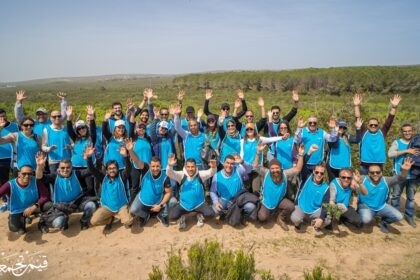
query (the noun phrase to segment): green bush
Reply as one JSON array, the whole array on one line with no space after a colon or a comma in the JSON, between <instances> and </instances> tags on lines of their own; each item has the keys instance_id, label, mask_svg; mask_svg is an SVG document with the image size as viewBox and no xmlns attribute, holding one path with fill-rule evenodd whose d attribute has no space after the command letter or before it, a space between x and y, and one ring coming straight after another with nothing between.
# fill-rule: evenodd
<instances>
[{"instance_id":1,"label":"green bush","mask_svg":"<svg viewBox=\"0 0 420 280\"><path fill-rule=\"evenodd\" d=\"M204 244L195 243L189 249L187 253L188 260L184 263L180 251L176 252L172 249L168 254L168 258L165 264L165 273L163 273L158 267L154 266L149 274L149 279L164 279L165 274L167 279L176 280L209 279L215 280L236 279L255 279L256 275L260 275L260 279L265 279L270 280L274 279L270 271L262 270L256 270L254 256L252 252L246 254L243 249L234 252L229 250L223 250L221 245L216 241L205 241Z\"/></svg>"},{"instance_id":2,"label":"green bush","mask_svg":"<svg viewBox=\"0 0 420 280\"><path fill-rule=\"evenodd\" d=\"M304 279L307 280L333 280L338 278L334 278L330 273L325 273L324 275L324 268L321 266L316 266L311 270L313 271L305 272L304 273Z\"/></svg>"}]
</instances>

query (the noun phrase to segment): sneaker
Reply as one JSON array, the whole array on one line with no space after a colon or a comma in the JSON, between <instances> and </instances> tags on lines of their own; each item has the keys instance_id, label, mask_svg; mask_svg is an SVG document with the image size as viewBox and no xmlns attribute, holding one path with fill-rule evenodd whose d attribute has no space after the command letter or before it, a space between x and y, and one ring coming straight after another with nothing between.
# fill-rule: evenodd
<instances>
[{"instance_id":1,"label":"sneaker","mask_svg":"<svg viewBox=\"0 0 420 280\"><path fill-rule=\"evenodd\" d=\"M85 230L89 228L89 223L81 220L80 221L81 230Z\"/></svg>"},{"instance_id":2,"label":"sneaker","mask_svg":"<svg viewBox=\"0 0 420 280\"><path fill-rule=\"evenodd\" d=\"M158 220L161 224L162 225L165 227L168 227L169 225L169 220L167 216L161 217L163 216L157 215L157 218Z\"/></svg>"},{"instance_id":3,"label":"sneaker","mask_svg":"<svg viewBox=\"0 0 420 280\"><path fill-rule=\"evenodd\" d=\"M203 227L204 225L204 218L203 214L197 214L197 222L196 226L199 227Z\"/></svg>"},{"instance_id":4,"label":"sneaker","mask_svg":"<svg viewBox=\"0 0 420 280\"><path fill-rule=\"evenodd\" d=\"M285 231L289 231L289 228L285 221L279 217L277 219L277 224Z\"/></svg>"},{"instance_id":5,"label":"sneaker","mask_svg":"<svg viewBox=\"0 0 420 280\"><path fill-rule=\"evenodd\" d=\"M301 229L301 225L300 224L298 225L295 224L294 227L296 231L300 231Z\"/></svg>"},{"instance_id":6,"label":"sneaker","mask_svg":"<svg viewBox=\"0 0 420 280\"><path fill-rule=\"evenodd\" d=\"M180 217L178 221L179 227L179 229L185 229L186 227L186 220L184 215Z\"/></svg>"},{"instance_id":7,"label":"sneaker","mask_svg":"<svg viewBox=\"0 0 420 280\"><path fill-rule=\"evenodd\" d=\"M387 225L381 221L379 224L380 230L381 232L385 233L389 233L389 230Z\"/></svg>"},{"instance_id":8,"label":"sneaker","mask_svg":"<svg viewBox=\"0 0 420 280\"><path fill-rule=\"evenodd\" d=\"M413 218L414 217L410 217L406 215L404 215L404 217L408 224L414 228L416 228L416 223Z\"/></svg>"},{"instance_id":9,"label":"sneaker","mask_svg":"<svg viewBox=\"0 0 420 280\"><path fill-rule=\"evenodd\" d=\"M109 231L113 228L112 227L115 217L113 216L108 224L105 225L104 230L105 231Z\"/></svg>"}]
</instances>

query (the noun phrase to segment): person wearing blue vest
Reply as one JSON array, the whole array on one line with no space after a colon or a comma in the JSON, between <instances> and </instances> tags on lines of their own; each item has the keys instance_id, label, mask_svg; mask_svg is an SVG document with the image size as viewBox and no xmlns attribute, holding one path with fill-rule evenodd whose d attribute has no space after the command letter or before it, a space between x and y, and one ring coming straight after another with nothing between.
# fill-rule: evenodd
<instances>
[{"instance_id":1,"label":"person wearing blue vest","mask_svg":"<svg viewBox=\"0 0 420 280\"><path fill-rule=\"evenodd\" d=\"M266 125L267 120L266 115L265 104L263 98L260 96L258 99L258 106L260 106L261 112L261 116L260 120L256 121L255 122L254 112L250 110L246 111L244 116L246 121L241 123L239 119L236 115L236 114L237 105L235 101L235 110L233 114L233 118L237 124L237 130L240 131L242 137L246 136L246 124L250 123L254 124L255 130L258 133L263 130Z\"/></svg>"},{"instance_id":2,"label":"person wearing blue vest","mask_svg":"<svg viewBox=\"0 0 420 280\"><path fill-rule=\"evenodd\" d=\"M399 210L396 209L387 203L389 196L389 190L394 186L403 182L406 178L408 172L413 164L413 160L410 158L405 158L401 167L401 173L390 177L384 177L382 174L382 166L373 164L368 167L368 176L360 176L359 185L364 185L368 192L368 195L359 195L358 206L358 212L362 220L363 224L368 224L373 220L375 216L379 216L381 220L379 223L380 230L385 233L389 232L388 225L403 219L403 217Z\"/></svg>"},{"instance_id":3,"label":"person wearing blue vest","mask_svg":"<svg viewBox=\"0 0 420 280\"><path fill-rule=\"evenodd\" d=\"M309 158L307 163L305 164L304 169L305 169L304 173L311 173L315 166L321 164L324 159L324 142L336 142L338 138L336 126L336 122L334 118L330 118L328 125L330 129L330 133L328 133L321 128L318 127L318 121L316 116L310 116L306 122L302 117L298 117L298 127L295 133L295 142L299 144L303 143L306 148L305 155L313 143L318 146L318 150L313 153ZM306 123L309 125L305 128Z\"/></svg>"},{"instance_id":4,"label":"person wearing blue vest","mask_svg":"<svg viewBox=\"0 0 420 280\"><path fill-rule=\"evenodd\" d=\"M168 162L167 176L176 181L180 184L179 198L179 202L174 205L170 212L170 219L178 219L179 229L186 229L186 224L185 215L191 212L197 213L197 226L200 227L204 226L204 217L213 217L215 214L212 208L206 203L205 198L204 182L212 177L217 172L216 161L214 160L210 161L210 169L199 171L196 164L195 159L191 158L187 159L183 171L174 171L173 167L176 162L176 159L173 155Z\"/></svg>"},{"instance_id":5,"label":"person wearing blue vest","mask_svg":"<svg viewBox=\"0 0 420 280\"><path fill-rule=\"evenodd\" d=\"M41 138L34 134L33 130L34 126L34 120L28 117L24 117L19 124L20 130L19 132L14 132L10 133L3 137L0 137L0 144L4 144L8 143L15 144L16 150L16 159L17 171L23 166L30 165L34 170L36 167L36 162L35 158L37 153L41 150ZM3 125L0 121L0 133L3 129L2 125Z\"/></svg>"},{"instance_id":6,"label":"person wearing blue vest","mask_svg":"<svg viewBox=\"0 0 420 280\"><path fill-rule=\"evenodd\" d=\"M35 112L35 121L34 132L38 137L42 137L44 128L52 124L51 120L49 118L47 109L40 107ZM23 106L23 102L27 97L24 90L19 90L21 91L16 92L16 101L14 109L15 117L18 122L21 122L25 116ZM60 101L61 114L63 120L66 118L65 113L68 104L66 98L67 94L63 92L57 92L57 96Z\"/></svg>"},{"instance_id":7,"label":"person wearing blue vest","mask_svg":"<svg viewBox=\"0 0 420 280\"><path fill-rule=\"evenodd\" d=\"M220 215L230 208L235 197L244 190L243 177L252 170L253 166L243 161L237 153L235 156L231 155L227 155L223 163L223 169L214 175L211 185L210 195L213 205L213 209L218 216ZM249 216L256 210L256 206L253 202L248 202L243 205L241 215L242 217L242 221L246 221Z\"/></svg>"},{"instance_id":8,"label":"person wearing blue vest","mask_svg":"<svg viewBox=\"0 0 420 280\"><path fill-rule=\"evenodd\" d=\"M221 113L223 114L224 118L221 125L226 132L227 129L227 123L228 121L233 119L233 115L229 115L230 105L227 103L222 103L220 109L221 107ZM210 100L213 96L213 92L211 89L207 89L205 95L204 113L206 116L211 115L215 116L216 120L217 123L220 116L211 112L210 113L209 106ZM241 90L237 90L237 94L239 101L237 102L241 103L242 107L242 111L236 114L236 118L239 119L243 116L248 109L246 103L244 95L244 92Z\"/></svg>"},{"instance_id":9,"label":"person wearing blue vest","mask_svg":"<svg viewBox=\"0 0 420 280\"><path fill-rule=\"evenodd\" d=\"M226 116L222 113L218 119L218 123L219 135L221 140L220 149L220 166L224 161L227 155L240 154L240 146L241 136L239 132L236 128L236 124L234 120L230 119L226 124L227 130L225 130L223 124Z\"/></svg>"},{"instance_id":10,"label":"person wearing blue vest","mask_svg":"<svg viewBox=\"0 0 420 280\"><path fill-rule=\"evenodd\" d=\"M357 193L358 195L362 194L364 195L368 194L367 189L362 185L359 186L357 183L360 179L360 175L357 170L353 173L352 169L346 168L342 168L339 173L339 177L335 178L330 182L329 189L330 196L329 200L329 204L333 205L337 205L342 211L342 215L340 217L340 221L344 223L353 225L359 229L362 225L362 221L359 215L354 208L350 205L351 197L353 192Z\"/></svg>"},{"instance_id":11,"label":"person wearing blue vest","mask_svg":"<svg viewBox=\"0 0 420 280\"><path fill-rule=\"evenodd\" d=\"M189 130L183 130L182 123L180 119L181 107L177 105L170 108L170 112L174 117L174 126L178 134L182 139L184 155L183 158L187 159L191 158L195 160L198 170L203 170L203 166L201 156L201 151L204 147L207 140L206 134L201 132L199 129L199 124L196 119L192 118L188 121Z\"/></svg>"},{"instance_id":12,"label":"person wearing blue vest","mask_svg":"<svg viewBox=\"0 0 420 280\"><path fill-rule=\"evenodd\" d=\"M284 120L278 123L278 131L274 131L273 123L271 120L271 114L269 111L269 121L268 125L269 129L269 136L272 137L278 136L282 136L282 140L275 143L271 146L271 150L273 153L274 157L278 159L281 163L284 169L288 169L292 167L296 161L296 151L294 137L289 136L291 132L290 130L290 126L288 122Z\"/></svg>"},{"instance_id":13,"label":"person wearing blue vest","mask_svg":"<svg viewBox=\"0 0 420 280\"><path fill-rule=\"evenodd\" d=\"M144 162L140 159L136 162L142 173L141 186L139 187L140 191L137 195L137 192L130 207L130 212L131 214L140 218L140 226L143 227L147 222L152 214L154 214L163 226L169 226L168 211L168 202L172 195L172 189L169 178L166 173L161 167L161 163L160 159L156 157L152 157L149 164Z\"/></svg>"},{"instance_id":14,"label":"person wearing blue vest","mask_svg":"<svg viewBox=\"0 0 420 280\"><path fill-rule=\"evenodd\" d=\"M119 124L122 121L128 134L129 128L129 122L125 115L123 114L121 102L117 101L118 102L113 102L111 108L113 109L105 114L104 122L106 122L107 123L102 126L103 133L112 134L115 129L117 121Z\"/></svg>"},{"instance_id":15,"label":"person wearing blue vest","mask_svg":"<svg viewBox=\"0 0 420 280\"><path fill-rule=\"evenodd\" d=\"M218 132L218 128L216 120L216 117L213 115L208 115L207 118L206 125L205 123L204 130L208 141L211 148L218 153L219 153L220 140L220 136Z\"/></svg>"},{"instance_id":16,"label":"person wearing blue vest","mask_svg":"<svg viewBox=\"0 0 420 280\"><path fill-rule=\"evenodd\" d=\"M270 216L277 214L277 222L283 230L288 231L289 229L286 223L286 221L290 216L294 209L294 205L293 202L286 198L288 183L287 177L299 174L303 166L303 154L305 149L303 145L300 146L298 155L299 159L296 166L288 169L283 169L281 163L278 159L274 158L269 162L269 168L264 168L259 159L266 146L259 142L258 145L258 149L253 164L255 170L263 179L260 194L261 205L258 214L258 220L261 222L266 222Z\"/></svg>"},{"instance_id":17,"label":"person wearing blue vest","mask_svg":"<svg viewBox=\"0 0 420 280\"><path fill-rule=\"evenodd\" d=\"M52 216L51 221L40 225L40 228L43 233L47 233L49 227L62 230L68 230L69 213L83 212L80 222L81 229L84 230L89 227L89 221L97 207L97 198L94 191L88 188L93 188L93 186L87 186L85 182L87 177L91 176L91 172L87 169L74 170L70 159L62 159L59 163L57 173L51 174L44 174L46 156L39 152L36 159L37 161L37 179L41 179L48 185L52 186L51 191L53 206L52 212L44 213L40 220L48 220L45 216ZM88 160L93 160L90 156Z\"/></svg>"},{"instance_id":18,"label":"person wearing blue vest","mask_svg":"<svg viewBox=\"0 0 420 280\"><path fill-rule=\"evenodd\" d=\"M148 112L153 112L153 105L151 101L152 98L157 98L157 96L153 94L153 90L149 88L145 88L143 94L143 98L141 102L134 112L134 117L135 117L139 116L140 122L146 123L146 134L150 136L150 132L151 124L149 124L150 113ZM131 120L130 119L128 113L127 114L127 119ZM147 108L144 108L146 103L147 101ZM133 135L135 134L131 134L129 135Z\"/></svg>"},{"instance_id":19,"label":"person wearing blue vest","mask_svg":"<svg viewBox=\"0 0 420 280\"><path fill-rule=\"evenodd\" d=\"M13 159L14 147L10 141L6 141L2 143L4 144L0 144L0 184L6 183L9 179L9 174L11 169L13 165ZM4 137L11 133L16 133L20 130L16 123L8 121L6 112L4 109L0 109L0 137Z\"/></svg>"},{"instance_id":20,"label":"person wearing blue vest","mask_svg":"<svg viewBox=\"0 0 420 280\"><path fill-rule=\"evenodd\" d=\"M420 149L413 148L409 148L409 144L414 135L413 130L413 126L407 123L402 125L401 129L402 137L396 140L392 143L388 152L388 157L393 159L393 168L394 174L401 174L401 165L403 161L406 156L420 156ZM411 175L409 171L407 175L405 181L399 184L394 185L394 186L391 198L391 205L400 211L400 201L402 192L406 187L406 194L405 213L404 217L409 225L415 228L416 224L414 220L415 210L415 206L416 182Z\"/></svg>"},{"instance_id":21,"label":"person wearing blue vest","mask_svg":"<svg viewBox=\"0 0 420 280\"><path fill-rule=\"evenodd\" d=\"M328 177L330 181L339 176L340 169L345 168L351 168L351 149L350 145L359 143L361 139L361 128L363 121L359 118L355 122L356 132L355 137L347 133L347 122L341 120L337 122L338 130L338 140L335 142L328 142L327 163L327 169Z\"/></svg>"},{"instance_id":22,"label":"person wearing blue vest","mask_svg":"<svg viewBox=\"0 0 420 280\"><path fill-rule=\"evenodd\" d=\"M272 118L273 126L274 131L278 131L278 127L281 121L285 120L286 121L290 123L290 122L296 115L298 111L299 103L299 94L297 90L293 90L292 93L292 99L294 103L293 107L292 108L287 115L280 117L281 109L278 105L273 105L270 110L269 112L272 114ZM264 135L269 135L269 131L268 124L264 127ZM273 136L278 136L276 135L270 135Z\"/></svg>"},{"instance_id":23,"label":"person wearing blue vest","mask_svg":"<svg viewBox=\"0 0 420 280\"><path fill-rule=\"evenodd\" d=\"M26 224L31 222L31 216L36 213L46 211L51 207L51 203L48 202L48 192L46 186L41 180L37 180L34 174L34 169L30 166L22 166L18 172L17 178L15 178L1 185L0 190L0 197L8 196L8 208L10 212L9 217L9 230L12 232L17 232L20 234L26 233Z\"/></svg>"},{"instance_id":24,"label":"person wearing blue vest","mask_svg":"<svg viewBox=\"0 0 420 280\"><path fill-rule=\"evenodd\" d=\"M379 120L376 118L370 118L368 121L367 129L365 125L362 126L362 139L359 145L360 161L360 173L363 175L367 175L368 168L371 164L382 165L386 162L386 144L385 139L392 125L393 121L395 117L396 111L401 100L401 97L398 95L394 95L390 102L391 108L386 119L384 124L380 130L379 127Z\"/></svg>"},{"instance_id":25,"label":"person wearing blue vest","mask_svg":"<svg viewBox=\"0 0 420 280\"><path fill-rule=\"evenodd\" d=\"M322 226L329 226L321 217L321 215L323 208L323 202L328 203L329 194L328 193L329 188L328 184L324 181L325 167L323 164L318 164L314 166L312 173L302 174L302 182L298 191L295 202L295 208L291 216L291 220L294 225L296 230L300 230L302 224L305 218L311 219L315 230L319 231ZM313 143L309 148L304 159L304 164L315 154L319 148Z\"/></svg>"},{"instance_id":26,"label":"person wearing blue vest","mask_svg":"<svg viewBox=\"0 0 420 280\"><path fill-rule=\"evenodd\" d=\"M48 161L50 173L56 173L58 165L60 160L65 159L70 159L72 152L72 147L69 135L67 129L67 127L63 125L62 114L58 111L52 111L50 116L51 118L52 124L45 127L43 131L42 140L42 151L48 154Z\"/></svg>"},{"instance_id":27,"label":"person wearing blue vest","mask_svg":"<svg viewBox=\"0 0 420 280\"><path fill-rule=\"evenodd\" d=\"M114 129L111 134L107 128L108 121L106 121L107 115L102 124L102 131L107 143L104 154L103 164L106 165L109 161L113 160L118 162L119 169L121 170L125 168L125 160L123 156L119 152L121 147L125 145L124 139L128 138L128 132L126 128L125 122L122 120L118 120L115 122Z\"/></svg>"},{"instance_id":28,"label":"person wearing blue vest","mask_svg":"<svg viewBox=\"0 0 420 280\"><path fill-rule=\"evenodd\" d=\"M133 144L131 139L125 139L125 146L121 146L119 153L122 155L125 161L125 169L121 170L117 160L109 160L105 165L105 173L94 166L92 160L89 160L92 156L94 152L94 148L88 147L85 152L86 156L88 159L88 168L97 180L101 182L100 190L98 191L100 200L100 206L93 215L89 223L94 226L104 224L106 225L104 229L106 231L111 229L115 217L120 218L121 222L126 228L130 228L133 222L133 218L130 214L128 208L130 197L128 183L128 179L132 166L130 159L131 158L138 160L137 156L133 153Z\"/></svg>"},{"instance_id":29,"label":"person wearing blue vest","mask_svg":"<svg viewBox=\"0 0 420 280\"><path fill-rule=\"evenodd\" d=\"M146 134L147 128L147 123L143 122L135 122L133 114L130 117L130 134L133 135L134 149L133 147L134 152L142 163L146 164L150 164L153 155L152 150L151 141L150 137ZM130 175L131 179L130 190L130 196L132 200L133 200L140 189L140 183L142 179L143 173L143 169L135 162L133 162L133 167Z\"/></svg>"}]
</instances>

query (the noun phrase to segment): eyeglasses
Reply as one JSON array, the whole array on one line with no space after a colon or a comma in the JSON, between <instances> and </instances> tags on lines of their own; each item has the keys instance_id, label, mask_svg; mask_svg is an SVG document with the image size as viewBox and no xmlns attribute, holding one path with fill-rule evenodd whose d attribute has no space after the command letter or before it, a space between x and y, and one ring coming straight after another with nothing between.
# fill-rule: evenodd
<instances>
[{"instance_id":1,"label":"eyeglasses","mask_svg":"<svg viewBox=\"0 0 420 280\"><path fill-rule=\"evenodd\" d=\"M68 170L72 168L73 167L67 166L65 167L59 167L60 170Z\"/></svg>"},{"instance_id":2,"label":"eyeglasses","mask_svg":"<svg viewBox=\"0 0 420 280\"><path fill-rule=\"evenodd\" d=\"M22 177L28 177L33 176L33 173L31 172L21 172Z\"/></svg>"},{"instance_id":3,"label":"eyeglasses","mask_svg":"<svg viewBox=\"0 0 420 280\"><path fill-rule=\"evenodd\" d=\"M313 172L317 175L322 175L320 176L324 175L324 172L316 171Z\"/></svg>"},{"instance_id":4,"label":"eyeglasses","mask_svg":"<svg viewBox=\"0 0 420 280\"><path fill-rule=\"evenodd\" d=\"M81 126L83 127L78 127L77 130L87 129L87 127L85 126Z\"/></svg>"},{"instance_id":5,"label":"eyeglasses","mask_svg":"<svg viewBox=\"0 0 420 280\"><path fill-rule=\"evenodd\" d=\"M51 116L51 118L56 119L56 118L60 118L63 116L59 115L54 115L56 116Z\"/></svg>"},{"instance_id":6,"label":"eyeglasses","mask_svg":"<svg viewBox=\"0 0 420 280\"><path fill-rule=\"evenodd\" d=\"M402 131L403 134L409 134L413 132L412 130L407 130L409 131Z\"/></svg>"},{"instance_id":7,"label":"eyeglasses","mask_svg":"<svg viewBox=\"0 0 420 280\"><path fill-rule=\"evenodd\" d=\"M317 125L317 122L308 122L308 123L310 126L314 126Z\"/></svg>"},{"instance_id":8,"label":"eyeglasses","mask_svg":"<svg viewBox=\"0 0 420 280\"><path fill-rule=\"evenodd\" d=\"M279 127L280 130L284 130L289 128L288 127Z\"/></svg>"},{"instance_id":9,"label":"eyeglasses","mask_svg":"<svg viewBox=\"0 0 420 280\"><path fill-rule=\"evenodd\" d=\"M162 113L159 115L164 116L168 116L170 114L166 113Z\"/></svg>"},{"instance_id":10,"label":"eyeglasses","mask_svg":"<svg viewBox=\"0 0 420 280\"><path fill-rule=\"evenodd\" d=\"M343 180L351 180L352 178L353 177L341 176L339 177Z\"/></svg>"},{"instance_id":11,"label":"eyeglasses","mask_svg":"<svg viewBox=\"0 0 420 280\"><path fill-rule=\"evenodd\" d=\"M117 168L115 167L108 167L107 170L117 170Z\"/></svg>"},{"instance_id":12,"label":"eyeglasses","mask_svg":"<svg viewBox=\"0 0 420 280\"><path fill-rule=\"evenodd\" d=\"M348 128L344 126L339 126L339 129L343 129L346 130Z\"/></svg>"},{"instance_id":13,"label":"eyeglasses","mask_svg":"<svg viewBox=\"0 0 420 280\"><path fill-rule=\"evenodd\" d=\"M32 124L22 124L22 126L27 128L28 127L34 127L34 124L30 123Z\"/></svg>"},{"instance_id":14,"label":"eyeglasses","mask_svg":"<svg viewBox=\"0 0 420 280\"><path fill-rule=\"evenodd\" d=\"M369 171L369 174L376 175L378 175L382 173L382 171Z\"/></svg>"},{"instance_id":15,"label":"eyeglasses","mask_svg":"<svg viewBox=\"0 0 420 280\"><path fill-rule=\"evenodd\" d=\"M373 127L378 127L378 124L369 124L369 127L375 128Z\"/></svg>"},{"instance_id":16,"label":"eyeglasses","mask_svg":"<svg viewBox=\"0 0 420 280\"><path fill-rule=\"evenodd\" d=\"M277 111L272 112L273 115L279 115L279 112Z\"/></svg>"},{"instance_id":17,"label":"eyeglasses","mask_svg":"<svg viewBox=\"0 0 420 280\"><path fill-rule=\"evenodd\" d=\"M230 109L226 107L225 107L221 109L224 111L228 111Z\"/></svg>"},{"instance_id":18,"label":"eyeglasses","mask_svg":"<svg viewBox=\"0 0 420 280\"><path fill-rule=\"evenodd\" d=\"M249 118L253 118L253 115L247 115L244 117Z\"/></svg>"},{"instance_id":19,"label":"eyeglasses","mask_svg":"<svg viewBox=\"0 0 420 280\"><path fill-rule=\"evenodd\" d=\"M216 122L212 119L207 120L208 123L212 123Z\"/></svg>"},{"instance_id":20,"label":"eyeglasses","mask_svg":"<svg viewBox=\"0 0 420 280\"><path fill-rule=\"evenodd\" d=\"M254 131L254 129L252 128L247 128L246 131Z\"/></svg>"}]
</instances>

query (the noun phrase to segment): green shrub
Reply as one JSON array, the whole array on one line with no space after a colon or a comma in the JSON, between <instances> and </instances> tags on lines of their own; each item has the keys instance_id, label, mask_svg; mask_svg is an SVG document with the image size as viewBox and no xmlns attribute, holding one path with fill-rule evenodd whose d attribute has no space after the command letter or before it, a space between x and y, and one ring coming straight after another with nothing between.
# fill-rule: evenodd
<instances>
[{"instance_id":1,"label":"green shrub","mask_svg":"<svg viewBox=\"0 0 420 280\"><path fill-rule=\"evenodd\" d=\"M304 272L304 279L307 280L333 280L338 278L334 278L330 273L325 273L324 275L324 268L321 266L316 266L309 272Z\"/></svg>"}]
</instances>

